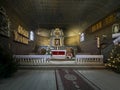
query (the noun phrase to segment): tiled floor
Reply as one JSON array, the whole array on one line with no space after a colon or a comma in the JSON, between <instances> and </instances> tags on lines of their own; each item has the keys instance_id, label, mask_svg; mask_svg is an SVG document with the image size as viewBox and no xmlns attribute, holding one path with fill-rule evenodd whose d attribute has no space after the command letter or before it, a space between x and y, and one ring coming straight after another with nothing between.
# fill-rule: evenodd
<instances>
[{"instance_id":1,"label":"tiled floor","mask_svg":"<svg viewBox=\"0 0 120 90\"><path fill-rule=\"evenodd\" d=\"M5 79L0 80L0 90L57 90L55 75L55 70L19 70L13 77ZM106 70L78 70L81 74L91 82L101 88L101 90L120 90L120 74L117 74L113 72ZM62 88L61 88L61 90L64 89ZM60 86L62 87L62 85Z\"/></svg>"}]
</instances>

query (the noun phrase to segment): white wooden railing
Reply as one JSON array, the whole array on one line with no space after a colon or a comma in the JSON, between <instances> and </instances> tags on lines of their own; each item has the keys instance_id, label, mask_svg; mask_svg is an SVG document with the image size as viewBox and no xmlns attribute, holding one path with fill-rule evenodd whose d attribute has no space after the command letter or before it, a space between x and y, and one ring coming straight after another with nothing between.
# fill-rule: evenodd
<instances>
[{"instance_id":1,"label":"white wooden railing","mask_svg":"<svg viewBox=\"0 0 120 90\"><path fill-rule=\"evenodd\" d=\"M51 55L15 55L12 57L14 57L16 62L20 65L37 65L49 63L49 61L51 57Z\"/></svg>"},{"instance_id":2,"label":"white wooden railing","mask_svg":"<svg viewBox=\"0 0 120 90\"><path fill-rule=\"evenodd\" d=\"M20 65L37 65L46 64L50 64L49 61L50 63L51 55L15 55L12 57L14 57L16 62ZM76 64L103 64L103 55L76 55L75 60Z\"/></svg>"},{"instance_id":3,"label":"white wooden railing","mask_svg":"<svg viewBox=\"0 0 120 90\"><path fill-rule=\"evenodd\" d=\"M76 60L74 61L78 64L103 64L103 55L76 55Z\"/></svg>"}]
</instances>

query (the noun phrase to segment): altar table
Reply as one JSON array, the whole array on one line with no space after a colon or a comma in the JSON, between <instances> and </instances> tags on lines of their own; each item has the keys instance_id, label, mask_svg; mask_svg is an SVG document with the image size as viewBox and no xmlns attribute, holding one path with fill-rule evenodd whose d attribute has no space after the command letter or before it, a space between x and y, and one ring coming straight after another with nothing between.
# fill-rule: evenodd
<instances>
[{"instance_id":1,"label":"altar table","mask_svg":"<svg viewBox=\"0 0 120 90\"><path fill-rule=\"evenodd\" d=\"M52 55L52 59L65 59L66 57L66 50L51 50Z\"/></svg>"}]
</instances>

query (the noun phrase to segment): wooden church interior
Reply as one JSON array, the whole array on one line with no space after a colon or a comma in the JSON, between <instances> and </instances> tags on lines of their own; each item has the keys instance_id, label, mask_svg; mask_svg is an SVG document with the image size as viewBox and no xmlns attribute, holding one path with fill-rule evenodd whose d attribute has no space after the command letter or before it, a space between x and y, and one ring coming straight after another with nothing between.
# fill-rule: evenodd
<instances>
[{"instance_id":1,"label":"wooden church interior","mask_svg":"<svg viewBox=\"0 0 120 90\"><path fill-rule=\"evenodd\" d=\"M120 74L119 76L120 70L120 0L0 0L0 90L62 90L120 90Z\"/></svg>"},{"instance_id":2,"label":"wooden church interior","mask_svg":"<svg viewBox=\"0 0 120 90\"><path fill-rule=\"evenodd\" d=\"M118 44L120 40L114 41L113 43L113 38L112 36L114 28L118 33L120 30L120 4L119 0L85 0L1 0L0 3L0 47L4 48L6 50L10 50L17 58L17 55L36 55L36 59L38 55L42 57L42 56L47 55L44 57L51 56L48 58L57 59L67 59L72 60L72 59L76 60L77 56L82 55L94 55L92 56L97 55L102 55L103 61L103 62L107 62L107 60L111 51L114 46L114 42Z\"/></svg>"}]
</instances>

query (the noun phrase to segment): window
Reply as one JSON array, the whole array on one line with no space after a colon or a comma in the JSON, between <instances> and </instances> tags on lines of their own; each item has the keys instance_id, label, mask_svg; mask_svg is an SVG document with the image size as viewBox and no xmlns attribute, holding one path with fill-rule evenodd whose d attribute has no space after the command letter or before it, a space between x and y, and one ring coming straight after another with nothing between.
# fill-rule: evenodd
<instances>
[{"instance_id":1,"label":"window","mask_svg":"<svg viewBox=\"0 0 120 90\"><path fill-rule=\"evenodd\" d=\"M34 32L32 31L30 31L30 41L33 41L34 39Z\"/></svg>"},{"instance_id":2,"label":"window","mask_svg":"<svg viewBox=\"0 0 120 90\"><path fill-rule=\"evenodd\" d=\"M81 43L83 40L84 42L84 33L81 33L80 38Z\"/></svg>"}]
</instances>

